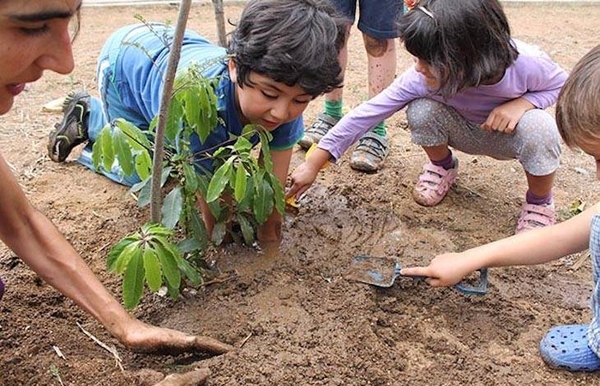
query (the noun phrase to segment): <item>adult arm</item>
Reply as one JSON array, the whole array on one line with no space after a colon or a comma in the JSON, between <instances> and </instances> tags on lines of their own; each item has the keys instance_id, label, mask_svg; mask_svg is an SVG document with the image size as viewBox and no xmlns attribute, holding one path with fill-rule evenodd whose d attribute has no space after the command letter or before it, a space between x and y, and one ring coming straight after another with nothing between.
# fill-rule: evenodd
<instances>
[{"instance_id":1,"label":"adult arm","mask_svg":"<svg viewBox=\"0 0 600 386\"><path fill-rule=\"evenodd\" d=\"M51 221L29 203L4 158L0 154L0 179L3 189L0 201L0 239L46 282L71 299L79 306L99 321L115 337L128 348L138 351L175 353L189 351L205 351L213 353L222 353L228 351L231 347L209 338L191 336L177 331L150 326L132 317L106 289L60 232L56 228Z\"/></svg>"}]
</instances>

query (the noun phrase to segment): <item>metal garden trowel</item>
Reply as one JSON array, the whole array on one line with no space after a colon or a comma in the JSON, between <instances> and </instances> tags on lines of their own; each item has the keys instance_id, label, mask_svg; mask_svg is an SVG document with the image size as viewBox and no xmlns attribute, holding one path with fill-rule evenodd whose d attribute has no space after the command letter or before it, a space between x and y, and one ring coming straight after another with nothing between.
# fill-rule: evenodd
<instances>
[{"instance_id":1,"label":"metal garden trowel","mask_svg":"<svg viewBox=\"0 0 600 386\"><path fill-rule=\"evenodd\" d=\"M391 287L394 283L395 279L400 276L401 264L392 258L368 256L361 255L353 258L348 272L345 277L348 279L365 283L380 287ZM479 270L478 284L474 286L461 282L455 285L456 289L464 294L477 295L483 295L487 293L488 285L488 272L487 267ZM416 279L426 279L422 276L407 276Z\"/></svg>"}]
</instances>

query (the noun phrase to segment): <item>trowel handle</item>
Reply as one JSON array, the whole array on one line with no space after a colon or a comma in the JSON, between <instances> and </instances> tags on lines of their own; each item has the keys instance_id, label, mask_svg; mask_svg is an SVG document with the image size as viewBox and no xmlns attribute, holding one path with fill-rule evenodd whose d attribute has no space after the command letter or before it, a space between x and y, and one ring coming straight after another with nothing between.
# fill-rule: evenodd
<instances>
[{"instance_id":1,"label":"trowel handle","mask_svg":"<svg viewBox=\"0 0 600 386\"><path fill-rule=\"evenodd\" d=\"M471 286L461 282L455 285L455 288L460 292L469 295L483 295L487 294L488 288L488 269L486 268L478 269L479 273L479 278L477 286Z\"/></svg>"}]
</instances>

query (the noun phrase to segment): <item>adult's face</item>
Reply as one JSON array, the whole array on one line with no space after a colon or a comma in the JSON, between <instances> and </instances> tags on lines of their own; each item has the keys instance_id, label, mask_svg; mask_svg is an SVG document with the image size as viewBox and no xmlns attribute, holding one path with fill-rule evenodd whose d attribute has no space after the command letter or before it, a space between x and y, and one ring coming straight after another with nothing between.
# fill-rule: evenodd
<instances>
[{"instance_id":1,"label":"adult's face","mask_svg":"<svg viewBox=\"0 0 600 386\"><path fill-rule=\"evenodd\" d=\"M62 74L70 73L74 66L71 46L73 27L73 21L77 21L78 11L83 0L0 0L0 115L9 111L12 106L14 97L22 91L26 84L38 80L46 69Z\"/></svg>"}]
</instances>

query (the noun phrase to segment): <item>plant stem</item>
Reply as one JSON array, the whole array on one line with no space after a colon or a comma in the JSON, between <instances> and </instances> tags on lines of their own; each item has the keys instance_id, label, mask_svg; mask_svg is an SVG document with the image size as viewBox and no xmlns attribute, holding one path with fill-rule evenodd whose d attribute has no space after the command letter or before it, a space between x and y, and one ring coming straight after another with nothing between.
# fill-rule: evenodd
<instances>
[{"instance_id":1,"label":"plant stem","mask_svg":"<svg viewBox=\"0 0 600 386\"><path fill-rule=\"evenodd\" d=\"M151 220L155 223L160 223L161 219L161 206L162 202L161 191L161 185L162 165L164 154L165 131L168 113L170 104L174 81L179 61L183 37L185 31L191 5L191 0L181 0L178 18L175 29L175 33L170 53L162 96L158 120L154 151L151 198Z\"/></svg>"}]
</instances>

